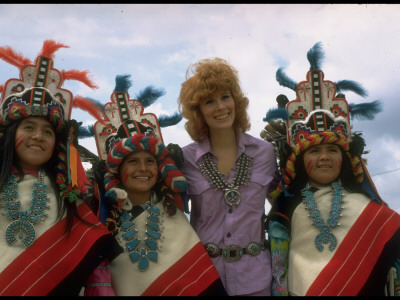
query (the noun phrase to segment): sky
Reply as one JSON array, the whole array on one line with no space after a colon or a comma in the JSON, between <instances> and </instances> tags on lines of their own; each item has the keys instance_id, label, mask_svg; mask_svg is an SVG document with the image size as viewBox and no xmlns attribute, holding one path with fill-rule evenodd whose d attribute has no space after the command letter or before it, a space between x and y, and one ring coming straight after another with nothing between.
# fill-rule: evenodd
<instances>
[{"instance_id":1,"label":"sky","mask_svg":"<svg viewBox=\"0 0 400 300\"><path fill-rule=\"evenodd\" d=\"M384 110L371 121L352 120L353 131L361 131L366 142L368 169L381 196L391 208L400 211L400 134L398 121L400 117L400 24L398 20L400 5L396 4L0 4L0 47L9 46L34 61L41 49L44 40L51 39L69 46L55 52L54 67L59 70L89 70L92 78L100 88L93 90L79 82L66 81L62 87L71 90L72 94L92 98L104 104L110 101L110 96L114 88L116 75L131 75L133 86L128 90L131 100L148 85L164 89L165 94L143 112L172 115L179 110L177 102L181 84L185 80L188 66L202 59L218 57L225 59L238 70L242 89L250 101L248 110L252 128L247 132L257 138L266 124L263 120L268 109L276 107L275 99L280 94L285 94L290 101L295 99L295 92L279 85L275 78L276 69L283 67L287 75L296 82L304 81L310 66L306 56L307 51L317 42L321 42L325 55L322 67L326 80L335 82L344 79L357 81L369 92L365 99L351 92L345 92L348 103L359 103L381 100ZM164 143L177 143L182 147L192 142L184 127L185 118L175 126L162 128ZM4 84L8 78L19 78L19 72L17 68L0 60L0 84ZM72 117L86 125L93 124L94 120L89 114L78 109L72 111ZM94 138L80 139L80 144L97 154Z\"/></svg>"}]
</instances>

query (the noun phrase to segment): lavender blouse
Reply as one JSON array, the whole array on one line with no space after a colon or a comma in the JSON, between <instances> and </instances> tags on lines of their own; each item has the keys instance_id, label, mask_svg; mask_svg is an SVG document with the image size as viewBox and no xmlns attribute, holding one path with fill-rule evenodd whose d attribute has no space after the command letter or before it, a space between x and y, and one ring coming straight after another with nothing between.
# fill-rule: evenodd
<instances>
[{"instance_id":1,"label":"lavender blouse","mask_svg":"<svg viewBox=\"0 0 400 300\"><path fill-rule=\"evenodd\" d=\"M221 249L233 243L244 248L251 242L259 242L265 239L262 217L267 196L275 187L278 180L278 175L276 159L273 148L270 143L245 133L237 134L238 146L237 159L244 152L254 159L251 177L247 185L240 185L241 203L229 213L229 208L224 199L224 194L222 190L215 190L203 176L199 168L203 160L203 155L211 151L208 137L183 147L184 159L182 171L188 181L188 193L191 203L190 221L204 245L209 242L217 244ZM265 290L270 293L271 283L271 258L268 249L255 256L245 255L237 262L226 262L222 256L212 258L229 295L243 295ZM232 184L236 169L236 165L230 172L228 182ZM212 155L213 162L217 163L216 157Z\"/></svg>"}]
</instances>

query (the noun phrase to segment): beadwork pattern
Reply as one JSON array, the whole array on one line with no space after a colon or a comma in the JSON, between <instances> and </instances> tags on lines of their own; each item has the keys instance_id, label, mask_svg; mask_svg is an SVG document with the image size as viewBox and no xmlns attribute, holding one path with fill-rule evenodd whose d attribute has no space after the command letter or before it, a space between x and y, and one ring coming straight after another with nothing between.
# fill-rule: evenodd
<instances>
[{"instance_id":1,"label":"beadwork pattern","mask_svg":"<svg viewBox=\"0 0 400 300\"><path fill-rule=\"evenodd\" d=\"M212 160L210 152L209 152L204 155L204 161L200 165L200 170L202 174L209 182L212 187L216 189L221 189L224 193L224 198L227 205L231 207L235 205L238 206L240 202L241 198L240 197L239 186L245 184L250 179L252 172L253 158L244 153L241 154L237 161L236 170L232 184L227 182L216 166Z\"/></svg>"},{"instance_id":2,"label":"beadwork pattern","mask_svg":"<svg viewBox=\"0 0 400 300\"><path fill-rule=\"evenodd\" d=\"M324 248L323 244L329 244L329 250L332 251L336 248L337 244L337 240L335 236L331 231L331 229L337 227L339 224L339 220L342 215L341 214L343 202L342 185L338 182L332 182L332 200L331 207L328 220L326 225L324 219L320 215L320 210L318 209L314 194L313 192L309 190L312 185L308 184L302 189L303 201L309 214L314 226L316 226L321 232L315 237L314 243L318 251L322 252Z\"/></svg>"},{"instance_id":3,"label":"beadwork pattern","mask_svg":"<svg viewBox=\"0 0 400 300\"><path fill-rule=\"evenodd\" d=\"M21 211L21 203L19 199L17 177L14 175L10 175L2 190L2 194L6 211L6 216L13 221L7 226L6 233L6 240L9 245L13 244L17 239L21 241L25 247L29 247L34 241L36 233L33 225L38 223L44 215L44 211L47 205L47 194L48 188L46 184L44 184L44 171L39 169L38 176L38 180L34 184L31 203L29 209L25 211Z\"/></svg>"}]
</instances>

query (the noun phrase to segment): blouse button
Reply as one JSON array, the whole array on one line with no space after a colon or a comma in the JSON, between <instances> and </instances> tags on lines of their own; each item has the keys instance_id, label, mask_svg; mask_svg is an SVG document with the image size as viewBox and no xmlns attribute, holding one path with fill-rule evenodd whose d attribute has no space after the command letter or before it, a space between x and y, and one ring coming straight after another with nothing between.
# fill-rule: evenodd
<instances>
[{"instance_id":1,"label":"blouse button","mask_svg":"<svg viewBox=\"0 0 400 300\"><path fill-rule=\"evenodd\" d=\"M227 234L228 239L229 238L231 237L231 233L229 231Z\"/></svg>"}]
</instances>

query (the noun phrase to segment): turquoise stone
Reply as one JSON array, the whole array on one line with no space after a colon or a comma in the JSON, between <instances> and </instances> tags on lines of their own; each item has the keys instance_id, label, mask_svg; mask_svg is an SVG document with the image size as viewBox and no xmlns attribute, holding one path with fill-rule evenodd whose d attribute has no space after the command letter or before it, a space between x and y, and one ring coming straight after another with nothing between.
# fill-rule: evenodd
<instances>
[{"instance_id":1,"label":"turquoise stone","mask_svg":"<svg viewBox=\"0 0 400 300\"><path fill-rule=\"evenodd\" d=\"M129 255L133 263L137 262L139 260L140 256L139 252L135 251L134 251L130 253L129 254Z\"/></svg>"},{"instance_id":2,"label":"turquoise stone","mask_svg":"<svg viewBox=\"0 0 400 300\"><path fill-rule=\"evenodd\" d=\"M128 221L128 222L121 224L121 229L124 231L126 231L130 229L134 224L134 222L132 221Z\"/></svg>"},{"instance_id":3,"label":"turquoise stone","mask_svg":"<svg viewBox=\"0 0 400 300\"><path fill-rule=\"evenodd\" d=\"M147 255L148 258L153 261L157 262L158 260L158 253L154 251L149 251Z\"/></svg>"},{"instance_id":4,"label":"turquoise stone","mask_svg":"<svg viewBox=\"0 0 400 300\"><path fill-rule=\"evenodd\" d=\"M150 223L146 223L146 224L149 228L155 230L153 231L158 231L159 229L159 225L155 223L149 222Z\"/></svg>"},{"instance_id":5,"label":"turquoise stone","mask_svg":"<svg viewBox=\"0 0 400 300\"><path fill-rule=\"evenodd\" d=\"M139 261L138 266L141 271L145 271L148 268L149 264L149 259L148 261L147 257L142 256Z\"/></svg>"},{"instance_id":6,"label":"turquoise stone","mask_svg":"<svg viewBox=\"0 0 400 300\"><path fill-rule=\"evenodd\" d=\"M160 213L160 211L158 207L154 206L150 206L149 208L150 212L156 214L154 215L159 215Z\"/></svg>"},{"instance_id":7,"label":"turquoise stone","mask_svg":"<svg viewBox=\"0 0 400 300\"><path fill-rule=\"evenodd\" d=\"M151 250L156 250L157 248L157 242L149 239L146 239L145 242L146 246Z\"/></svg>"},{"instance_id":8,"label":"turquoise stone","mask_svg":"<svg viewBox=\"0 0 400 300\"><path fill-rule=\"evenodd\" d=\"M155 223L159 223L159 218L157 216L153 215L149 215L148 218L149 220Z\"/></svg>"},{"instance_id":9,"label":"turquoise stone","mask_svg":"<svg viewBox=\"0 0 400 300\"><path fill-rule=\"evenodd\" d=\"M129 215L131 214L125 214L120 217L120 222L123 223L129 220L131 216Z\"/></svg>"},{"instance_id":10,"label":"turquoise stone","mask_svg":"<svg viewBox=\"0 0 400 300\"><path fill-rule=\"evenodd\" d=\"M161 235L161 233L152 231L150 230L146 230L146 234L152 238L155 239L159 239Z\"/></svg>"},{"instance_id":11,"label":"turquoise stone","mask_svg":"<svg viewBox=\"0 0 400 300\"><path fill-rule=\"evenodd\" d=\"M136 237L135 239L131 241L126 243L126 248L127 246L128 251L132 251L132 250L136 249L140 242L140 239Z\"/></svg>"},{"instance_id":12,"label":"turquoise stone","mask_svg":"<svg viewBox=\"0 0 400 300\"><path fill-rule=\"evenodd\" d=\"M124 233L123 232L122 237L126 240L131 240L135 234L137 234L138 231L135 229L132 230Z\"/></svg>"}]
</instances>

